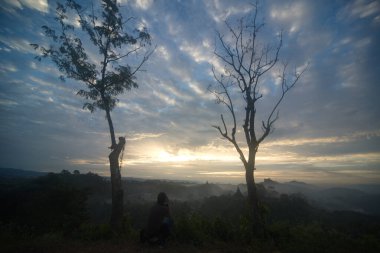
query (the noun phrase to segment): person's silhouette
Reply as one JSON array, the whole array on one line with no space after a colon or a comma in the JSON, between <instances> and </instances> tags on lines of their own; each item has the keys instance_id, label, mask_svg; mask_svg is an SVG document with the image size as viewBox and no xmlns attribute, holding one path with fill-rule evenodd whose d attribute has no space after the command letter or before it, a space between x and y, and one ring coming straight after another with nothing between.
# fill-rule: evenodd
<instances>
[{"instance_id":1,"label":"person's silhouette","mask_svg":"<svg viewBox=\"0 0 380 253\"><path fill-rule=\"evenodd\" d=\"M170 234L170 229L172 224L172 220L170 215L169 204L169 200L167 196L164 192L160 192L157 197L157 203L151 208L146 229L143 229L140 234L140 239L142 243L149 242L150 244L154 244L165 245L167 239Z\"/></svg>"}]
</instances>

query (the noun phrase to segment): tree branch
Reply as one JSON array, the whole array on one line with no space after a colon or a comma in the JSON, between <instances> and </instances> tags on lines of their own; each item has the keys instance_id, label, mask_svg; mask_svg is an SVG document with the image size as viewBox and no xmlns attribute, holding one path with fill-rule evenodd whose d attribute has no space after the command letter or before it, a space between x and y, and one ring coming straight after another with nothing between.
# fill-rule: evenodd
<instances>
[{"instance_id":1,"label":"tree branch","mask_svg":"<svg viewBox=\"0 0 380 253\"><path fill-rule=\"evenodd\" d=\"M267 118L261 122L263 132L259 139L255 130L256 124L256 102L264 96L260 92L262 82L261 78L273 70L279 60L279 56L283 43L283 37L282 30L278 35L278 41L274 43L259 44L257 40L258 33L265 23L258 22L258 0L253 4L254 8L254 12L234 22L225 21L227 32L225 36L216 31L214 55L224 66L224 70L223 74L217 75L213 66L212 72L218 88L211 91L217 99L217 103L225 104L231 114L233 121L232 131L229 136L228 127L222 114L221 116L222 126L214 126L224 138L233 143L245 166L247 165L245 157L238 144L235 137L236 131L236 117L230 93L234 91L233 86L237 86L240 90L243 99L245 103L245 114L243 126L245 137L248 147L249 152L248 163L254 163L255 155L261 142L273 131L274 124L278 118L279 112L278 108L285 96L295 85L304 71L300 73L295 73L294 78L289 82L286 77L286 65L283 69L281 83L281 94L279 98L274 101L274 105Z\"/></svg>"},{"instance_id":2,"label":"tree branch","mask_svg":"<svg viewBox=\"0 0 380 253\"><path fill-rule=\"evenodd\" d=\"M111 59L112 58L108 58L108 63L117 61L123 58L127 57L131 54L136 52L142 48L142 46L139 46L134 49L130 51L125 54L116 56Z\"/></svg>"},{"instance_id":3,"label":"tree branch","mask_svg":"<svg viewBox=\"0 0 380 253\"><path fill-rule=\"evenodd\" d=\"M284 64L283 69L281 75L281 87L282 91L280 97L271 111L265 123L263 120L262 125L264 131L263 135L259 138L258 143L261 143L270 133L272 129L272 127L275 122L279 117L279 111L277 110L279 106L283 100L285 96L295 85L306 70L308 66L308 65L299 73L295 72L294 74L294 78L290 85L287 84L286 74L287 64ZM276 111L276 117L273 118L273 116Z\"/></svg>"},{"instance_id":4,"label":"tree branch","mask_svg":"<svg viewBox=\"0 0 380 253\"><path fill-rule=\"evenodd\" d=\"M142 66L149 58L154 52L156 50L157 46L154 49L145 53L143 58L139 65L136 68L131 74L132 77L137 71L139 71Z\"/></svg>"}]
</instances>

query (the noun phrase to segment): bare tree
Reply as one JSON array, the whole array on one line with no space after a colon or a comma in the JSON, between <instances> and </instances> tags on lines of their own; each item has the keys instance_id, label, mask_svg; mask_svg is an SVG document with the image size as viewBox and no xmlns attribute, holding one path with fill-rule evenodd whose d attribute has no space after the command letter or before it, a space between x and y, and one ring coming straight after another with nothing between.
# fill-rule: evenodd
<instances>
[{"instance_id":1,"label":"bare tree","mask_svg":"<svg viewBox=\"0 0 380 253\"><path fill-rule=\"evenodd\" d=\"M259 146L274 129L274 124L278 118L279 112L279 107L285 96L296 84L305 69L300 72L295 71L290 75L287 70L287 64L279 65L279 55L282 45L282 33L278 33L277 43L274 45L270 43L263 43L259 36L264 24L258 21L258 7L256 3L251 14L239 19L236 22L224 21L228 32L224 35L217 33L217 42L214 53L217 58L223 63L224 67L223 71L217 72L213 65L212 70L216 83L208 88L215 95L217 103L225 105L232 119L230 125L226 123L223 113L221 116L221 126L212 126L218 130L222 137L232 143L239 155L245 169L245 177L247 185L249 204L253 221L253 229L256 231L262 231L263 225L263 218L260 211L259 201L254 176L256 156ZM257 103L263 96L259 89L264 85L263 78L273 71L280 66L279 76L281 91L277 99L268 113L265 119L261 121L261 132L257 130L257 122L256 115ZM242 132L244 133L245 143L239 142L236 136L239 113L234 106L234 99L242 99L245 107L245 111L242 115L243 119Z\"/></svg>"},{"instance_id":2,"label":"bare tree","mask_svg":"<svg viewBox=\"0 0 380 253\"><path fill-rule=\"evenodd\" d=\"M85 86L76 93L89 101L82 106L92 112L96 109L104 110L109 127L111 142L109 158L112 190L112 207L110 223L115 232L121 227L123 215L123 194L119 161L120 156L125 145L125 137L119 137L119 143L116 142L114 127L111 116L111 112L118 102L117 96L137 86L135 74L147 60L153 51L146 51L141 60L132 67L124 62L128 57L139 52L152 41L146 28L126 30L125 28L131 25L132 18L124 19L121 14L116 0L101 0L101 14L96 16L94 8L84 8L73 0L67 0L65 4L58 3L55 14L55 20L59 28L55 29L48 26L43 26L44 34L51 40L51 45L46 47L35 44L31 45L41 53L36 57L39 61L43 58L50 58L62 74L61 79L70 78L80 82ZM98 59L90 59L89 54L92 50L98 53ZM82 31L82 37L79 32L72 23L77 21ZM87 39L87 43L82 43L83 38Z\"/></svg>"}]
</instances>

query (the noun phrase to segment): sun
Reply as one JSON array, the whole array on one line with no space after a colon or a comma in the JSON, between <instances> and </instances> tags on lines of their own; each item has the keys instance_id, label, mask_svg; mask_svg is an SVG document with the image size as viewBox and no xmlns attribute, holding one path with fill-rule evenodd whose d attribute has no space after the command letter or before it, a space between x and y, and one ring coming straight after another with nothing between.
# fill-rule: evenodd
<instances>
[{"instance_id":1,"label":"sun","mask_svg":"<svg viewBox=\"0 0 380 253\"><path fill-rule=\"evenodd\" d=\"M193 155L180 152L176 154L172 154L164 150L162 150L158 152L157 160L161 162L185 162L193 160L197 159Z\"/></svg>"}]
</instances>

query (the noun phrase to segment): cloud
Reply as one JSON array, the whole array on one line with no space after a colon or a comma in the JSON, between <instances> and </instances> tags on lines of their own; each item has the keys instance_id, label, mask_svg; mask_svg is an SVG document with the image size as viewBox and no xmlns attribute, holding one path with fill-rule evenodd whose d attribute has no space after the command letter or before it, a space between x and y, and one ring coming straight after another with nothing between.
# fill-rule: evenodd
<instances>
[{"instance_id":1,"label":"cloud","mask_svg":"<svg viewBox=\"0 0 380 253\"><path fill-rule=\"evenodd\" d=\"M257 155L257 178L269 177L284 180L338 180L368 182L379 178L379 137L380 121L378 117L380 105L379 92L379 34L376 21L379 16L378 3L374 1L345 1L330 3L314 1L283 1L271 0L262 2L266 25L262 31L262 39L270 41L282 27L285 31L281 59L289 60L291 66L301 66L310 59L311 64L297 86L283 102L275 130L262 144ZM244 169L233 145L220 138L219 134L211 125L220 124L220 114L227 111L215 102L206 87L214 82L211 71L211 65L221 72L224 65L213 56L216 29L225 34L224 18L232 20L248 13L252 7L248 1L198 0L189 1L125 1L121 3L124 17L135 16L137 24L147 24L157 49L137 77L139 88L119 96L120 100L112 115L117 136L125 136L128 140L124 156L123 175L143 177L244 182ZM62 84L58 79L59 71L50 63L33 61L34 50L29 46L29 42L46 43L45 38L35 31L43 24L49 24L52 20L44 13L28 7L29 1L12 1L12 12L5 12L0 21L1 73L0 95L1 145L1 166L19 167L42 170L85 169L108 175L107 167L110 141L108 126L102 110L92 114L81 109L84 99L74 94L81 85L71 79ZM257 111L258 125L272 107L277 94L275 74L264 80L269 85L264 91L267 96L259 101ZM244 111L241 94L235 94L238 126L243 124L241 115ZM91 49L90 58L98 62L96 49ZM240 134L238 143L245 144L244 136ZM367 175L359 176L359 170Z\"/></svg>"},{"instance_id":2,"label":"cloud","mask_svg":"<svg viewBox=\"0 0 380 253\"><path fill-rule=\"evenodd\" d=\"M354 2L346 7L345 11L349 13L351 17L360 18L365 18L380 14L380 4L378 1L374 0L355 0Z\"/></svg>"},{"instance_id":3,"label":"cloud","mask_svg":"<svg viewBox=\"0 0 380 253\"><path fill-rule=\"evenodd\" d=\"M138 9L146 10L150 8L153 3L153 0L135 0L134 3L135 7L140 8Z\"/></svg>"},{"instance_id":4,"label":"cloud","mask_svg":"<svg viewBox=\"0 0 380 253\"><path fill-rule=\"evenodd\" d=\"M291 146L314 145L329 144L344 143L353 142L357 141L361 139L368 139L373 138L380 137L380 130L373 131L356 132L349 135L341 136L326 137L318 138L309 138L287 139L279 139L272 141L263 143L263 147L281 146L285 146L287 147Z\"/></svg>"},{"instance_id":5,"label":"cloud","mask_svg":"<svg viewBox=\"0 0 380 253\"><path fill-rule=\"evenodd\" d=\"M171 54L170 56L168 49L166 47L162 46L158 46L157 49L157 51L156 51L161 57L167 61L171 58Z\"/></svg>"},{"instance_id":6,"label":"cloud","mask_svg":"<svg viewBox=\"0 0 380 253\"><path fill-rule=\"evenodd\" d=\"M241 14L243 15L248 13L252 10L253 6L248 3L243 1L235 2L228 1L224 0L210 0L212 1L205 0L204 3L209 14L213 19L215 22L219 23L223 22L230 17L233 16Z\"/></svg>"},{"instance_id":7,"label":"cloud","mask_svg":"<svg viewBox=\"0 0 380 253\"><path fill-rule=\"evenodd\" d=\"M4 73L11 72L17 72L18 70L16 66L10 63L6 64L2 64L0 67L0 72Z\"/></svg>"},{"instance_id":8,"label":"cloud","mask_svg":"<svg viewBox=\"0 0 380 253\"><path fill-rule=\"evenodd\" d=\"M20 38L14 38L3 36L0 35L0 41L6 45L7 45L9 49L15 50L21 53L29 53L34 54L35 52L35 50L30 46L30 42L28 40Z\"/></svg>"},{"instance_id":9,"label":"cloud","mask_svg":"<svg viewBox=\"0 0 380 253\"><path fill-rule=\"evenodd\" d=\"M182 51L183 51L189 55L194 61L198 63L201 62L208 62L211 57L212 59L213 54L212 53L212 49L210 50L209 42L206 40L202 42L202 44L197 43L196 45L192 45L188 42L183 40L183 44L178 48Z\"/></svg>"},{"instance_id":10,"label":"cloud","mask_svg":"<svg viewBox=\"0 0 380 253\"><path fill-rule=\"evenodd\" d=\"M164 134L162 133L136 133L134 134L128 135L128 138L127 136L126 140L131 141L138 141L143 140L149 138L157 138L162 136Z\"/></svg>"},{"instance_id":11,"label":"cloud","mask_svg":"<svg viewBox=\"0 0 380 253\"><path fill-rule=\"evenodd\" d=\"M101 160L94 160L78 159L70 159L69 162L74 165L97 165L106 166L110 163L105 159Z\"/></svg>"},{"instance_id":12,"label":"cloud","mask_svg":"<svg viewBox=\"0 0 380 253\"><path fill-rule=\"evenodd\" d=\"M14 8L21 9L25 8L24 7L37 10L38 11L45 13L48 13L49 9L49 5L47 0L5 0L5 3Z\"/></svg>"},{"instance_id":13,"label":"cloud","mask_svg":"<svg viewBox=\"0 0 380 253\"><path fill-rule=\"evenodd\" d=\"M176 100L162 93L155 90L153 92L154 95L166 104L169 105L174 105L176 104Z\"/></svg>"},{"instance_id":14,"label":"cloud","mask_svg":"<svg viewBox=\"0 0 380 253\"><path fill-rule=\"evenodd\" d=\"M0 105L5 106L13 106L18 105L18 103L14 101L5 99L0 99Z\"/></svg>"},{"instance_id":15,"label":"cloud","mask_svg":"<svg viewBox=\"0 0 380 253\"><path fill-rule=\"evenodd\" d=\"M270 17L283 25L286 25L289 33L292 34L300 31L310 17L309 12L308 6L306 1L294 1L289 4L277 5L273 5L270 10Z\"/></svg>"}]
</instances>

